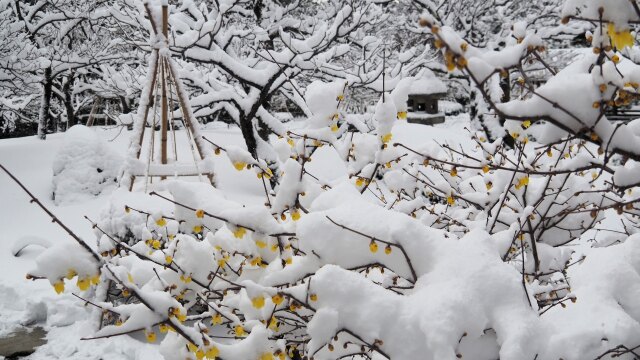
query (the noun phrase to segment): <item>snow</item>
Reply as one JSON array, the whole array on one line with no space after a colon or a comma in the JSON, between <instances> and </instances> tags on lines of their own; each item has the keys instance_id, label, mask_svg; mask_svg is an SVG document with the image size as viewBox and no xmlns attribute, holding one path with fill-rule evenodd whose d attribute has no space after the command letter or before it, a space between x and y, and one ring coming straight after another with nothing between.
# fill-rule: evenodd
<instances>
[{"instance_id":1,"label":"snow","mask_svg":"<svg viewBox=\"0 0 640 360\"><path fill-rule=\"evenodd\" d=\"M504 212L495 234L487 233L484 222L495 218L460 209L450 214L464 220L469 232L431 227L435 214L419 211L425 198L400 201L391 208L359 190L347 176L354 169L334 166L341 159L339 150L324 145L303 169L322 176L325 190L301 174L302 164L288 157L280 169L285 172L270 208L264 207L264 190L254 171L237 171L231 159L247 161L238 129L213 128L201 130L205 136L231 152L214 157L219 182L217 187L192 179L153 183L150 189L183 205L175 205L154 195L116 189L70 203L55 204L49 197L52 165L75 131L50 137L46 142L28 138L0 141L0 162L15 173L59 217L100 253L113 249L115 244L99 230L121 237L133 233L134 241L122 246L130 252L98 264L46 218L6 176L1 176L0 196L8 200L0 215L7 238L0 257L9 270L0 278L0 335L28 324L42 324L49 332L48 343L37 350L32 359L182 359L191 355L186 340L174 333L161 334L155 324L166 320L170 307L184 314L195 309L199 296L227 291L226 299L201 313L209 320L219 312L232 328L240 326L249 334L236 341L215 338L228 335L226 327L213 327L196 317L181 324L175 317L167 320L190 336L202 351L215 346L221 357L232 359L258 359L266 352L285 351L284 342L271 340L271 309L288 309L291 298L305 305L299 312L308 316L309 349L316 359L333 359L361 345L343 345L345 341L370 344L393 359L454 359L458 357L480 359L570 359L593 358L619 343L632 344L640 335L640 308L635 300L640 292L640 238L635 234L619 245L592 249L584 243L571 249L555 245L573 237L570 229L539 235L540 271L556 271L586 254L586 260L568 269L571 287L566 308L555 306L542 316L528 304L550 285L530 283L526 297L519 268L503 259L519 229L518 224L534 214L532 205L519 212ZM393 134L393 141L383 150L377 135L363 134L354 142L364 167L383 162L401 150L391 144L399 142L437 159L446 153L436 142L479 153L496 150L500 142L475 148L460 135L469 124L467 115L449 118L439 126L416 125L397 120L395 102L388 96L375 113L377 131ZM65 293L56 296L50 285L66 275L71 266L80 277L93 276L100 268L103 279L110 278L142 297L154 310L139 304L109 304L109 308L118 311L125 324L95 328L99 311L70 295L92 297L104 291L101 284L80 292L75 279L65 280ZM459 187L460 194L474 201L499 201L511 178L505 169L483 176L461 168L456 175L434 180L432 185L449 190ZM410 155L382 173L391 190L409 189L416 180L400 169L421 157ZM85 129L105 150L122 155L127 151L127 131L109 143L118 130ZM139 329L158 332L156 344L146 344L143 331L105 339L81 341L77 339ZM539 194L542 178L531 177L526 195L531 204ZM590 188L588 180L571 179L566 185L575 191ZM290 212L298 196L306 211L295 221ZM222 262L228 282L208 277ZM556 199L564 208L578 205L580 200L567 196ZM25 281L24 274L45 275L50 281ZM590 215L568 217L567 224L581 224ZM181 303L163 290L174 283L172 294L184 294ZM560 204L542 203L552 211L562 215ZM477 191L489 179L493 182L493 191ZM376 263L368 273L349 270ZM27 244L35 244L24 248L18 258L10 252ZM278 306L272 297L281 293L286 300ZM200 325L211 330L204 338L196 329ZM159 248L135 239L161 241ZM100 230L92 228L83 215L97 222ZM398 295L396 287L411 286L411 290ZM265 306L255 309L254 300L262 298ZM585 159L565 160L574 166ZM515 209L515 198L505 202ZM270 236L293 232L297 236ZM189 147L185 137L180 147ZM562 156L556 151L550 161ZM242 274L232 273L242 265ZM157 262L140 261L143 256ZM10 154L22 153L20 160Z\"/></svg>"},{"instance_id":2,"label":"snow","mask_svg":"<svg viewBox=\"0 0 640 360\"><path fill-rule=\"evenodd\" d=\"M90 197L96 196L117 186L117 176L123 159L107 146L106 140L102 139L90 129L81 125L77 125L70 128L64 135L64 142L61 148L57 153L53 163L53 197L58 205L82 201Z\"/></svg>"},{"instance_id":3,"label":"snow","mask_svg":"<svg viewBox=\"0 0 640 360\"><path fill-rule=\"evenodd\" d=\"M448 90L446 86L443 81L436 77L432 71L428 69L424 69L420 75L416 76L409 89L408 94L411 95L419 95L442 94L446 94Z\"/></svg>"}]
</instances>

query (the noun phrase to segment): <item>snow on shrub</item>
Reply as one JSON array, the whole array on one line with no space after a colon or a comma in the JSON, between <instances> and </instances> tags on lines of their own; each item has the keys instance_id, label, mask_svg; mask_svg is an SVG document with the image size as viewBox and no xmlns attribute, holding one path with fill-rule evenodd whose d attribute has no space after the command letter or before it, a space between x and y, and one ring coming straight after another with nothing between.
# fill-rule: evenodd
<instances>
[{"instance_id":1,"label":"snow on shrub","mask_svg":"<svg viewBox=\"0 0 640 360\"><path fill-rule=\"evenodd\" d=\"M101 139L93 130L82 125L75 125L65 133L63 144L55 157L53 164L53 197L56 204L72 203L99 195L106 189L112 188L117 185L117 178L119 169L122 163L121 157L110 149L105 140Z\"/></svg>"}]
</instances>

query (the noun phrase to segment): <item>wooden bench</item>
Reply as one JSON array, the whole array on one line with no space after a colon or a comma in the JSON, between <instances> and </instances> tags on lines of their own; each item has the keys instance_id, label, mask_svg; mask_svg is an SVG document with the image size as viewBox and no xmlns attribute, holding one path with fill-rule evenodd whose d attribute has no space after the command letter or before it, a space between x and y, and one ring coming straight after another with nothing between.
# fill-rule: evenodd
<instances>
[{"instance_id":1,"label":"wooden bench","mask_svg":"<svg viewBox=\"0 0 640 360\"><path fill-rule=\"evenodd\" d=\"M608 111L605 114L608 120L613 121L623 121L628 122L640 118L640 109L622 109L624 110Z\"/></svg>"}]
</instances>

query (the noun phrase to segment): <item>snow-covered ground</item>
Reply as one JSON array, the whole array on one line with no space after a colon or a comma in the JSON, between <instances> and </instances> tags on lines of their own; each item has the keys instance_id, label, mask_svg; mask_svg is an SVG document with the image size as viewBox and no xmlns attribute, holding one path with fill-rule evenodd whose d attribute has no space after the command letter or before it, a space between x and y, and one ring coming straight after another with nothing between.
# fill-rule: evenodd
<instances>
[{"instance_id":1,"label":"snow-covered ground","mask_svg":"<svg viewBox=\"0 0 640 360\"><path fill-rule=\"evenodd\" d=\"M39 348L30 358L39 359L155 359L162 358L155 348L133 337L118 337L104 340L78 341L80 337L90 335L95 329L96 323L89 319L89 313L79 300L69 294L57 295L47 280L31 281L24 277L34 266L34 261L43 248L35 245L26 247L17 258L11 253L23 244L30 243L46 244L72 241L64 231L50 220L42 210L30 202L28 197L5 173L0 173L0 260L2 267L0 279L0 337L4 337L23 325L41 324L49 331L46 345ZM54 161L65 142L65 134L52 134L44 141L32 137L4 140L0 141L0 163L12 172L47 207L65 224L91 245L95 245L95 237L90 224L83 216L96 220L110 197L110 187L102 195L57 206L52 199L53 186L52 182ZM248 204L264 201L262 184L251 171L237 172L225 157L215 157L218 186L237 201ZM401 123L394 127L394 141L416 146L428 142L456 142L468 124L465 116L459 116L435 127ZM330 148L323 147L308 166L309 171L330 178L345 176L345 168L336 168L332 157L336 156ZM97 127L93 129L112 151L124 157L129 141L129 132L118 129L106 129ZM216 126L203 131L203 135L222 146L231 145L244 146L239 129ZM179 154L189 155L187 145L183 143L179 146Z\"/></svg>"}]
</instances>

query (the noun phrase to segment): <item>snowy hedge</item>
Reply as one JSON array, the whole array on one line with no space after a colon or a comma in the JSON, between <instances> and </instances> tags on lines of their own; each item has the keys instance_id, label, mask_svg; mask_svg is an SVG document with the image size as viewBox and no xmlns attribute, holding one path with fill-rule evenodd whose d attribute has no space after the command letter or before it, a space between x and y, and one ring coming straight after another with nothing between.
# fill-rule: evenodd
<instances>
[{"instance_id":1,"label":"snowy hedge","mask_svg":"<svg viewBox=\"0 0 640 360\"><path fill-rule=\"evenodd\" d=\"M81 125L74 125L64 135L64 141L53 162L53 197L56 204L61 204L77 202L101 194L105 189L114 188L117 184L118 171L122 165L122 160L120 156L110 149L105 140L101 138L91 129Z\"/></svg>"}]
</instances>

